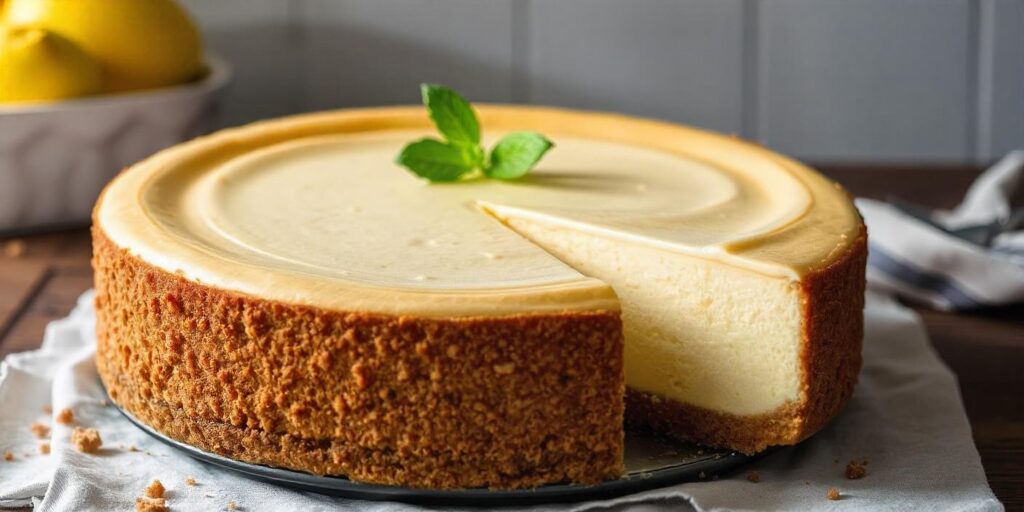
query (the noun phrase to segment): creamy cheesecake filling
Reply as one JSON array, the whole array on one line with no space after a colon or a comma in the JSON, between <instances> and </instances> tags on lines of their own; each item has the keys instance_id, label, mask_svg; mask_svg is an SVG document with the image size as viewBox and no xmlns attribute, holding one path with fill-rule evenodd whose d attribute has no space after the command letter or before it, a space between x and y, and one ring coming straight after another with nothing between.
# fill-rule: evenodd
<instances>
[{"instance_id":1,"label":"creamy cheesecake filling","mask_svg":"<svg viewBox=\"0 0 1024 512\"><path fill-rule=\"evenodd\" d=\"M346 310L431 316L475 316L619 308L619 301L608 282L585 275L487 217L478 206L505 217L514 216L604 238L611 243L669 252L681 262L732 267L786 284L828 264L850 244L861 224L851 204L833 184L798 164L730 138L677 126L610 115L489 106L480 109L484 131L492 141L508 130L535 129L555 139L557 146L525 180L510 182L483 180L447 185L426 184L392 162L403 143L431 132L422 108L394 108L305 116L230 130L162 152L121 175L106 191L96 211L99 223L112 241L152 264L206 284L280 301Z\"/></svg>"},{"instance_id":2,"label":"creamy cheesecake filling","mask_svg":"<svg viewBox=\"0 0 1024 512\"><path fill-rule=\"evenodd\" d=\"M784 277L768 276L746 269L634 243L625 243L605 237L517 217L503 217L502 222L581 272L610 284L619 296L624 330L626 382L629 387L679 402L736 415L768 413L799 399L802 372L799 362L803 318L798 284Z\"/></svg>"}]
</instances>

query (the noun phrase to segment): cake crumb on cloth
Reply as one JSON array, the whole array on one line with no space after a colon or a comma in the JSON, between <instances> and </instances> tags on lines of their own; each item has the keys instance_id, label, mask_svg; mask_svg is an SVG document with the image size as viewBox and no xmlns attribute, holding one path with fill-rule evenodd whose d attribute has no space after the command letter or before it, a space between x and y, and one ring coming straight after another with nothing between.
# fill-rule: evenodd
<instances>
[{"instance_id":1,"label":"cake crumb on cloth","mask_svg":"<svg viewBox=\"0 0 1024 512\"><path fill-rule=\"evenodd\" d=\"M155 479L144 489L145 496L152 498L164 498L165 492L165 488L159 480Z\"/></svg>"},{"instance_id":2,"label":"cake crumb on cloth","mask_svg":"<svg viewBox=\"0 0 1024 512\"><path fill-rule=\"evenodd\" d=\"M851 460L848 464L845 469L845 477L852 480L859 479L865 477L867 473L867 468L861 463L856 462L858 461Z\"/></svg>"},{"instance_id":3,"label":"cake crumb on cloth","mask_svg":"<svg viewBox=\"0 0 1024 512\"><path fill-rule=\"evenodd\" d=\"M38 422L34 422L31 426L30 429L34 436L40 439L46 438L50 432L50 427L42 423Z\"/></svg>"},{"instance_id":4,"label":"cake crumb on cloth","mask_svg":"<svg viewBox=\"0 0 1024 512\"><path fill-rule=\"evenodd\" d=\"M154 498L144 496L136 498L136 512L167 512L168 508L164 498Z\"/></svg>"},{"instance_id":5,"label":"cake crumb on cloth","mask_svg":"<svg viewBox=\"0 0 1024 512\"><path fill-rule=\"evenodd\" d=\"M59 411L55 419L60 424L68 425L74 422L74 414L72 410L68 408L65 408Z\"/></svg>"},{"instance_id":6,"label":"cake crumb on cloth","mask_svg":"<svg viewBox=\"0 0 1024 512\"><path fill-rule=\"evenodd\" d=\"M102 446L102 441L98 431L92 428L75 427L72 433L71 440L77 450L83 453L95 453Z\"/></svg>"}]
</instances>

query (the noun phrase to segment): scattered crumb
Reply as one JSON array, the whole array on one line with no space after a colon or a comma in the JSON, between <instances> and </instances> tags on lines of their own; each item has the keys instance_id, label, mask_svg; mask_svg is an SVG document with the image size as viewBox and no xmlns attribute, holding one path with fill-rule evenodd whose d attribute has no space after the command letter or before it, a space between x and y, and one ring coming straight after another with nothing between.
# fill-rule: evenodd
<instances>
[{"instance_id":1,"label":"scattered crumb","mask_svg":"<svg viewBox=\"0 0 1024 512\"><path fill-rule=\"evenodd\" d=\"M39 452L44 455L46 455L50 454L51 447L49 442L43 442L39 444Z\"/></svg>"},{"instance_id":2,"label":"scattered crumb","mask_svg":"<svg viewBox=\"0 0 1024 512\"><path fill-rule=\"evenodd\" d=\"M40 439L45 438L49 435L50 431L50 427L40 422L36 422L31 425L31 431L36 437Z\"/></svg>"},{"instance_id":3,"label":"scattered crumb","mask_svg":"<svg viewBox=\"0 0 1024 512\"><path fill-rule=\"evenodd\" d=\"M833 463L836 464L840 463L839 462L839 459L834 459Z\"/></svg>"},{"instance_id":4,"label":"scattered crumb","mask_svg":"<svg viewBox=\"0 0 1024 512\"><path fill-rule=\"evenodd\" d=\"M855 461L851 460L848 464L845 469L845 474L846 478L851 480L860 479L866 476L867 472L866 467L862 464Z\"/></svg>"},{"instance_id":5,"label":"scattered crumb","mask_svg":"<svg viewBox=\"0 0 1024 512\"><path fill-rule=\"evenodd\" d=\"M102 444L102 441L97 430L92 428L74 427L71 438L72 442L79 451L85 453L96 453Z\"/></svg>"},{"instance_id":6,"label":"scattered crumb","mask_svg":"<svg viewBox=\"0 0 1024 512\"><path fill-rule=\"evenodd\" d=\"M129 445L127 448L127 451L132 452L137 452L139 451L138 448L133 445Z\"/></svg>"},{"instance_id":7,"label":"scattered crumb","mask_svg":"<svg viewBox=\"0 0 1024 512\"><path fill-rule=\"evenodd\" d=\"M805 485L810 485L810 481L806 481L805 479L804 484Z\"/></svg>"},{"instance_id":8,"label":"scattered crumb","mask_svg":"<svg viewBox=\"0 0 1024 512\"><path fill-rule=\"evenodd\" d=\"M151 498L164 498L165 488L159 480L154 479L144 490L145 496Z\"/></svg>"},{"instance_id":9,"label":"scattered crumb","mask_svg":"<svg viewBox=\"0 0 1024 512\"><path fill-rule=\"evenodd\" d=\"M12 239L5 242L3 246L3 251L5 255L11 258L19 258L25 254L27 246L23 240L19 239Z\"/></svg>"},{"instance_id":10,"label":"scattered crumb","mask_svg":"<svg viewBox=\"0 0 1024 512\"><path fill-rule=\"evenodd\" d=\"M747 480L751 482L756 483L760 482L761 478L760 473L756 471L752 471L747 474Z\"/></svg>"},{"instance_id":11,"label":"scattered crumb","mask_svg":"<svg viewBox=\"0 0 1024 512\"><path fill-rule=\"evenodd\" d=\"M100 401L100 405L104 407L108 407L110 404L110 403L107 399L103 399Z\"/></svg>"},{"instance_id":12,"label":"scattered crumb","mask_svg":"<svg viewBox=\"0 0 1024 512\"><path fill-rule=\"evenodd\" d=\"M59 423L67 425L74 422L74 414L72 410L68 408L65 408L58 412L55 420Z\"/></svg>"},{"instance_id":13,"label":"scattered crumb","mask_svg":"<svg viewBox=\"0 0 1024 512\"><path fill-rule=\"evenodd\" d=\"M185 484L191 487L197 486L197 482L194 477L190 476L188 476L185 480Z\"/></svg>"},{"instance_id":14,"label":"scattered crumb","mask_svg":"<svg viewBox=\"0 0 1024 512\"><path fill-rule=\"evenodd\" d=\"M867 466L869 462L868 459L864 458L863 458L860 465Z\"/></svg>"},{"instance_id":15,"label":"scattered crumb","mask_svg":"<svg viewBox=\"0 0 1024 512\"><path fill-rule=\"evenodd\" d=\"M167 512L168 509L164 498L153 498L144 496L136 498L136 512Z\"/></svg>"},{"instance_id":16,"label":"scattered crumb","mask_svg":"<svg viewBox=\"0 0 1024 512\"><path fill-rule=\"evenodd\" d=\"M14 460L14 454L10 451L5 451L4 456L4 460L9 462Z\"/></svg>"},{"instance_id":17,"label":"scattered crumb","mask_svg":"<svg viewBox=\"0 0 1024 512\"><path fill-rule=\"evenodd\" d=\"M52 414L53 410L52 411L52 406L49 404L45 404L42 409L44 413L48 414Z\"/></svg>"},{"instance_id":18,"label":"scattered crumb","mask_svg":"<svg viewBox=\"0 0 1024 512\"><path fill-rule=\"evenodd\" d=\"M237 510L238 508L237 504L233 501L229 501L227 505L227 510Z\"/></svg>"},{"instance_id":19,"label":"scattered crumb","mask_svg":"<svg viewBox=\"0 0 1024 512\"><path fill-rule=\"evenodd\" d=\"M827 492L827 499L834 501L841 500L842 496L839 490L835 488L829 488Z\"/></svg>"}]
</instances>

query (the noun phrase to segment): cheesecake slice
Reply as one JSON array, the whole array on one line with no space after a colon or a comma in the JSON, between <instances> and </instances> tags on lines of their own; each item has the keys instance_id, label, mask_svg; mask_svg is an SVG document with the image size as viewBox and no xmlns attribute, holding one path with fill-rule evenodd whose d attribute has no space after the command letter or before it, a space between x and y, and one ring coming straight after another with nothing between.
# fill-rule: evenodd
<instances>
[{"instance_id":1,"label":"cheesecake slice","mask_svg":"<svg viewBox=\"0 0 1024 512\"><path fill-rule=\"evenodd\" d=\"M126 170L107 188L93 213L99 372L113 399L137 418L175 439L236 459L377 483L436 488L490 487L521 488L560 482L593 483L622 474L623 421L689 441L750 452L798 442L820 429L850 397L860 364L866 234L857 212L843 190L802 165L736 139L665 123L611 115L536 108L485 106L479 112L488 138L523 129L542 131L557 145L525 180L427 184L392 163L403 143L430 134L431 124L422 108L366 109L300 116L228 130L166 150Z\"/></svg>"},{"instance_id":2,"label":"cheesecake slice","mask_svg":"<svg viewBox=\"0 0 1024 512\"><path fill-rule=\"evenodd\" d=\"M817 431L848 398L859 367L861 324L859 311L835 303L856 304L864 291L857 283L863 279L864 255L851 255L825 270L829 281L845 280L842 284L822 285L820 272L798 279L776 276L638 242L617 240L614 236L591 233L496 208L495 214L512 228L578 270L610 284L620 297L624 327L628 422L635 427L649 427L675 438L752 453L774 445L793 445Z\"/></svg>"}]
</instances>

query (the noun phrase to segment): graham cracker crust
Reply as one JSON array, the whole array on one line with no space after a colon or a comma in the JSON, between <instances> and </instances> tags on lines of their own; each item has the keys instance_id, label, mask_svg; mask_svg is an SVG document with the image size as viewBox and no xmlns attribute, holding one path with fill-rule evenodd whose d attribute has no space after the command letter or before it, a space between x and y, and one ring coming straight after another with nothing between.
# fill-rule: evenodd
<instances>
[{"instance_id":1,"label":"graham cracker crust","mask_svg":"<svg viewBox=\"0 0 1024 512\"><path fill-rule=\"evenodd\" d=\"M98 346L96 367L113 400L135 417L172 438L230 458L374 483L433 488L526 488L560 482L595 483L622 475L624 388L621 322L616 311L463 318L426 318L337 311L268 301L199 284L144 262L112 243L98 226L93 228Z\"/></svg>"}]
</instances>

